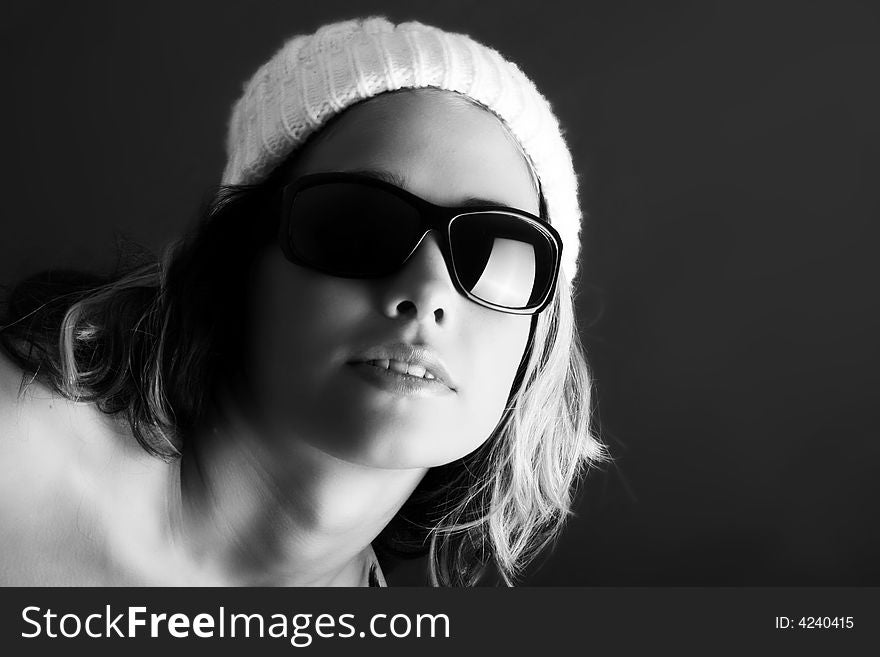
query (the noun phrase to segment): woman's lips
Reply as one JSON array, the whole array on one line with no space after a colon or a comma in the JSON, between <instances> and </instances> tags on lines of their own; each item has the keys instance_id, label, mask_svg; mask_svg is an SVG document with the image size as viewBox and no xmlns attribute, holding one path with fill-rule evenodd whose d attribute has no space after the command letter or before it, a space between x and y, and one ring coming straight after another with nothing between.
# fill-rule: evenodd
<instances>
[{"instance_id":1,"label":"woman's lips","mask_svg":"<svg viewBox=\"0 0 880 657\"><path fill-rule=\"evenodd\" d=\"M447 369L439 357L428 347L403 343L394 343L368 348L358 354L347 363L364 378L383 389L406 395L413 394L426 395L445 394L456 391L457 387Z\"/></svg>"},{"instance_id":2,"label":"woman's lips","mask_svg":"<svg viewBox=\"0 0 880 657\"><path fill-rule=\"evenodd\" d=\"M350 367L360 378L384 391L400 396L430 397L454 394L453 390L435 378L428 378L398 371L380 365L372 364L376 361L349 362Z\"/></svg>"},{"instance_id":3,"label":"woman's lips","mask_svg":"<svg viewBox=\"0 0 880 657\"><path fill-rule=\"evenodd\" d=\"M437 378L432 372L428 371L426 367L415 363L409 363L393 359L377 359L368 361L369 364L382 369L391 370L395 372L429 380L433 380Z\"/></svg>"}]
</instances>

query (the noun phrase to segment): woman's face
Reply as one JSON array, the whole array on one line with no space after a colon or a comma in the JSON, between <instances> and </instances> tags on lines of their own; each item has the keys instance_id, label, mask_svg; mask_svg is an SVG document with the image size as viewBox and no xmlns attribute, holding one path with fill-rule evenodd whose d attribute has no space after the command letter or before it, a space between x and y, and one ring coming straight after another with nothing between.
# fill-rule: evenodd
<instances>
[{"instance_id":1,"label":"woman's face","mask_svg":"<svg viewBox=\"0 0 880 657\"><path fill-rule=\"evenodd\" d=\"M281 440L300 440L348 462L383 468L430 467L448 463L473 451L489 438L502 415L528 339L531 317L506 314L479 306L456 291L432 231L398 273L382 279L362 280L333 277L290 263L275 244L265 249L256 261L249 345L249 378L259 411ZM538 196L527 165L511 136L494 115L446 92L422 91L383 95L349 109L303 152L290 179L316 172L372 172L397 178L405 189L433 203L452 207L476 198L538 214ZM436 378L425 380L417 367L406 374L393 371L415 349Z\"/></svg>"}]
</instances>

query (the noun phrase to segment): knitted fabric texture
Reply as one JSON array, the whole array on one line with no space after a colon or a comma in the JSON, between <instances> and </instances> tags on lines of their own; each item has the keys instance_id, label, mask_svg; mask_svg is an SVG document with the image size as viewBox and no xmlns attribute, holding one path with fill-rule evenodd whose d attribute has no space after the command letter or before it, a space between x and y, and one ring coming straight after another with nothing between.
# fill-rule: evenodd
<instances>
[{"instance_id":1,"label":"knitted fabric texture","mask_svg":"<svg viewBox=\"0 0 880 657\"><path fill-rule=\"evenodd\" d=\"M234 106L230 121L227 144L228 161L221 181L225 184L250 184L258 182L332 117L360 101L391 91L431 87L459 93L485 106L503 121L522 148L540 182L549 220L560 234L563 244L562 270L570 281L576 275L581 215L577 195L577 181L570 154L549 103L516 65L504 59L500 54L465 35L450 33L414 21L395 25L383 18L376 17L326 25L313 34L293 37L245 83L243 95Z\"/></svg>"}]
</instances>

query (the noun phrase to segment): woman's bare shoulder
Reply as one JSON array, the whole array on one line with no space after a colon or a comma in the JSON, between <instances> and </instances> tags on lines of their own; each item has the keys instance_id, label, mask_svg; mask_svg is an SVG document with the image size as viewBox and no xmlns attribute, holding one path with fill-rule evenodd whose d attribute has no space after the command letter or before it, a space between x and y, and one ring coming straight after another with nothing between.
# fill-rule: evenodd
<instances>
[{"instance_id":1,"label":"woman's bare shoulder","mask_svg":"<svg viewBox=\"0 0 880 657\"><path fill-rule=\"evenodd\" d=\"M0 350L0 464L9 462L11 456L28 450L29 447L44 444L46 440L57 435L57 430L62 430L64 424L62 418L70 403L59 394L33 376L20 369L3 350Z\"/></svg>"},{"instance_id":2,"label":"woman's bare shoulder","mask_svg":"<svg viewBox=\"0 0 880 657\"><path fill-rule=\"evenodd\" d=\"M94 474L106 460L107 427L97 416L101 413L91 404L78 404L66 399L48 386L27 375L0 350L0 556L0 583L25 585L76 582L77 565L70 555L86 553L96 534L95 505L91 500L95 479Z\"/></svg>"},{"instance_id":3,"label":"woman's bare shoulder","mask_svg":"<svg viewBox=\"0 0 880 657\"><path fill-rule=\"evenodd\" d=\"M0 514L9 511L9 505L22 502L28 497L38 498L47 495L57 497L71 481L71 474L92 463L105 460L119 440L114 423L91 404L72 402L35 378L26 374L0 349Z\"/></svg>"},{"instance_id":4,"label":"woman's bare shoulder","mask_svg":"<svg viewBox=\"0 0 880 657\"><path fill-rule=\"evenodd\" d=\"M125 424L100 411L95 404L70 401L48 386L24 374L6 355L0 352L0 585L92 585L136 581L122 565L127 557L118 551L132 550L132 527L125 519L136 516L139 522L149 518L166 478L164 463L147 455L136 442Z\"/></svg>"},{"instance_id":5,"label":"woman's bare shoulder","mask_svg":"<svg viewBox=\"0 0 880 657\"><path fill-rule=\"evenodd\" d=\"M4 351L0 348L0 470L14 460L20 450L25 450L32 437L33 421L34 417L39 415L39 408L50 410L57 401L52 399L54 395L50 389L27 374L14 363Z\"/></svg>"}]
</instances>

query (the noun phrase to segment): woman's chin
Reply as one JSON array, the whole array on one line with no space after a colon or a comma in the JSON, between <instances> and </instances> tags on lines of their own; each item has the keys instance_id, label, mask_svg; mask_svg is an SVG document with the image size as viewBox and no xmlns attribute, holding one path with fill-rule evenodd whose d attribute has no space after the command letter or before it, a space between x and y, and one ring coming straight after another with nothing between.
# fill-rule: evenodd
<instances>
[{"instance_id":1,"label":"woman's chin","mask_svg":"<svg viewBox=\"0 0 880 657\"><path fill-rule=\"evenodd\" d=\"M399 418L379 417L366 413L362 415L351 413L343 424L338 422L318 433L310 433L311 436L320 436L320 442L311 439L313 446L342 460L354 464L385 469L431 468L447 464L466 455L478 447L480 441L462 441L460 431L442 424L413 420L406 421Z\"/></svg>"}]
</instances>

